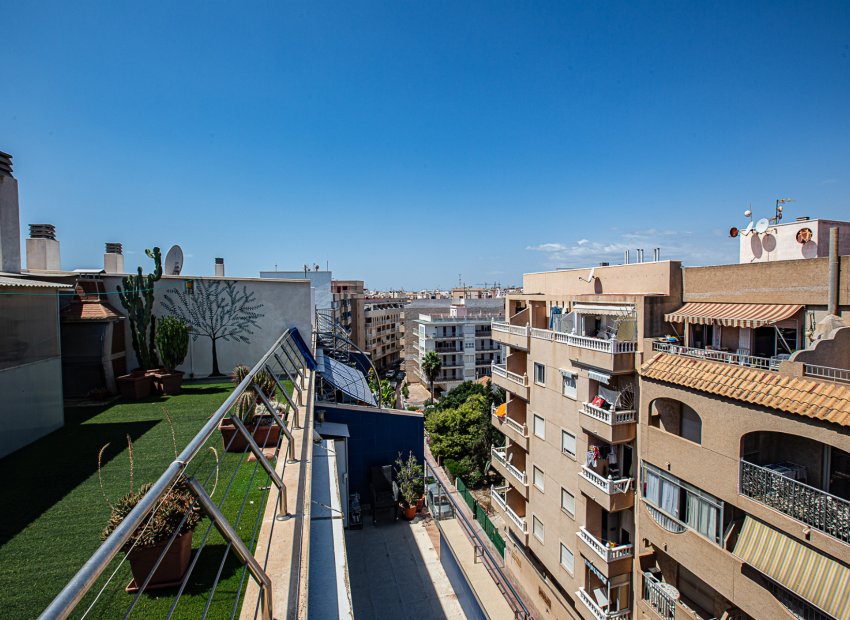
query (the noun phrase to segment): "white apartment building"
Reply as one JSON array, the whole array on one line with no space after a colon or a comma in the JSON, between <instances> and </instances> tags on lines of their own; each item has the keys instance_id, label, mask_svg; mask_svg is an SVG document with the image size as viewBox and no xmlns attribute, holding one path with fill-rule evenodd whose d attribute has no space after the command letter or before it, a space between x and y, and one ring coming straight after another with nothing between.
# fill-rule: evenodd
<instances>
[{"instance_id":1,"label":"white apartment building","mask_svg":"<svg viewBox=\"0 0 850 620\"><path fill-rule=\"evenodd\" d=\"M491 364L501 364L503 357L502 346L491 339L491 320L503 316L501 312L490 310L470 310L463 301L450 305L448 313L420 314L416 322L418 337L415 347L418 363L416 367L420 379L424 384L428 384L427 378L421 369L422 358L429 352L435 351L440 357L442 364L441 371L434 383L435 390L448 391L466 381L473 381L484 376L491 376Z\"/></svg>"}]
</instances>

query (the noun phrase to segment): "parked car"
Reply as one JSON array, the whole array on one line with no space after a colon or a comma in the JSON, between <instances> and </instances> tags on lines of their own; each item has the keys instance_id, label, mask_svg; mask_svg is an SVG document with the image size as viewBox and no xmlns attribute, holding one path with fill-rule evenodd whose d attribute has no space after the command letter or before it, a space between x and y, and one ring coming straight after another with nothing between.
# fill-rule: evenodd
<instances>
[{"instance_id":1,"label":"parked car","mask_svg":"<svg viewBox=\"0 0 850 620\"><path fill-rule=\"evenodd\" d=\"M388 370L386 373L385 377L388 379L392 379L395 378L396 374L396 371L394 370Z\"/></svg>"},{"instance_id":2,"label":"parked car","mask_svg":"<svg viewBox=\"0 0 850 620\"><path fill-rule=\"evenodd\" d=\"M452 503L445 492L440 493L438 483L433 483L428 485L426 493L426 506L433 518L442 520L454 517Z\"/></svg>"}]
</instances>

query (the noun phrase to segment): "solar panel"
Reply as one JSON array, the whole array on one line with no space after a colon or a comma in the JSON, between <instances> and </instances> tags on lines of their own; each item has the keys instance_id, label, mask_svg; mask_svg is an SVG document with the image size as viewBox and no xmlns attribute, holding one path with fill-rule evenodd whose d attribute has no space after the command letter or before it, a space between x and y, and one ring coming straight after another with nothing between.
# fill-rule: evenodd
<instances>
[{"instance_id":1,"label":"solar panel","mask_svg":"<svg viewBox=\"0 0 850 620\"><path fill-rule=\"evenodd\" d=\"M318 356L320 361L319 371L324 380L351 397L372 406L378 405L370 389L365 375L359 370L334 359L320 351Z\"/></svg>"}]
</instances>

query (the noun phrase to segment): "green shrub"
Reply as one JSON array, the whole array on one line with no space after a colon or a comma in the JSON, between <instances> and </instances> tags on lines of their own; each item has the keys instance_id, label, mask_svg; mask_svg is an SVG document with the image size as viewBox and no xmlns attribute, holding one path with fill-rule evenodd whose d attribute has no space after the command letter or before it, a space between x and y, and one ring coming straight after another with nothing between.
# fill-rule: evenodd
<instances>
[{"instance_id":1,"label":"green shrub","mask_svg":"<svg viewBox=\"0 0 850 620\"><path fill-rule=\"evenodd\" d=\"M167 316L157 323L156 336L156 347L161 361L165 368L171 372L183 362L188 351L189 333L185 322L173 316Z\"/></svg>"}]
</instances>

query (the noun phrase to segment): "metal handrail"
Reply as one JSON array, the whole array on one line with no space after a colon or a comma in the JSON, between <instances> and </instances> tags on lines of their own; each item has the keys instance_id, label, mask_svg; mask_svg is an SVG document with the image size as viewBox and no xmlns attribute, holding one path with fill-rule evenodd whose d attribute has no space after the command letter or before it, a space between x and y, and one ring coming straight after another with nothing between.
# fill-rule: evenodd
<instances>
[{"instance_id":1,"label":"metal handrail","mask_svg":"<svg viewBox=\"0 0 850 620\"><path fill-rule=\"evenodd\" d=\"M819 365L803 363L803 375L809 377L844 383L850 383L850 369L846 369L830 367Z\"/></svg>"},{"instance_id":2,"label":"metal handrail","mask_svg":"<svg viewBox=\"0 0 850 620\"><path fill-rule=\"evenodd\" d=\"M113 559L126 544L147 516L180 479L184 474L189 464L201 451L209 439L218 429L220 423L227 417L241 395L247 390L252 390L255 375L266 368L268 363L279 349L286 352L286 346L292 338L292 327L281 335L210 418L128 514L72 578L42 613L39 619L67 618L105 570ZM254 567L248 563L249 570L261 585L265 584L264 576L254 574ZM286 489L281 488L281 503L285 506ZM264 594L264 599L268 602L272 599ZM271 611L268 607L265 611L270 615Z\"/></svg>"},{"instance_id":3,"label":"metal handrail","mask_svg":"<svg viewBox=\"0 0 850 620\"><path fill-rule=\"evenodd\" d=\"M701 349L663 342L652 342L652 351L663 352L698 359L721 362L726 364L737 365L772 371L778 371L781 360L709 349Z\"/></svg>"},{"instance_id":4,"label":"metal handrail","mask_svg":"<svg viewBox=\"0 0 850 620\"><path fill-rule=\"evenodd\" d=\"M643 573L643 593L642 597L655 612L664 620L675 620L676 616L676 599L660 587L660 581L648 571Z\"/></svg>"}]
</instances>

